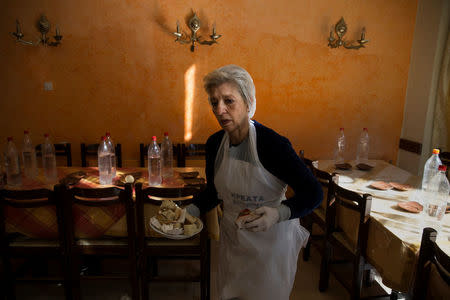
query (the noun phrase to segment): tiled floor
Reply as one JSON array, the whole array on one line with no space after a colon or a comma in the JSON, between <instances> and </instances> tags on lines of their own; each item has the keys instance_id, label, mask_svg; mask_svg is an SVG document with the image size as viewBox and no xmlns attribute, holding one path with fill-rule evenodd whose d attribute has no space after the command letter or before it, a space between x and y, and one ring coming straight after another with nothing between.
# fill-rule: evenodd
<instances>
[{"instance_id":1,"label":"tiled floor","mask_svg":"<svg viewBox=\"0 0 450 300\"><path fill-rule=\"evenodd\" d=\"M303 262L300 255L298 263L298 269L294 286L290 299L292 300L303 299L348 299L348 294L336 280L332 277L330 279L330 288L324 293L319 293L318 288L320 257L312 247L312 254L309 262ZM83 299L105 299L122 300L127 299L128 285L126 281L122 280L89 280L82 283L83 291ZM200 299L199 294L199 283L151 283L150 289L152 300L181 300ZM63 299L63 289L61 286L51 285L45 287L28 284L20 283L17 288L17 293L18 299L49 300ZM166 261L160 264L160 272L172 271L181 272L198 272L198 267L191 262L186 262L182 264ZM213 265L211 282L212 286L212 295L211 299L217 299L215 292L215 259L216 247L213 243L212 264Z\"/></svg>"}]
</instances>

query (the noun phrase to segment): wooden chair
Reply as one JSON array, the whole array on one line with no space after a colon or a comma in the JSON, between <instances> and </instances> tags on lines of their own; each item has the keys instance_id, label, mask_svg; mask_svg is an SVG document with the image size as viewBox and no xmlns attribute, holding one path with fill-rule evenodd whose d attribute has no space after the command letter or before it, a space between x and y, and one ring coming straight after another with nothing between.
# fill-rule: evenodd
<instances>
[{"instance_id":1,"label":"wooden chair","mask_svg":"<svg viewBox=\"0 0 450 300\"><path fill-rule=\"evenodd\" d=\"M303 226L309 231L311 232L310 239L307 244L303 252L303 260L308 261L310 253L311 242L314 240L318 240L323 241L322 251L326 248L325 243L325 233L327 229L327 215L331 212L327 209L334 200L334 192L333 177L336 174L330 174L315 167L314 164L310 164L314 175L321 185L323 190L323 199L319 207L318 207L307 216ZM323 233L324 234L313 234L313 224L318 225Z\"/></svg>"},{"instance_id":2,"label":"wooden chair","mask_svg":"<svg viewBox=\"0 0 450 300\"><path fill-rule=\"evenodd\" d=\"M59 283L64 282L65 295L66 299L72 299L68 278L65 251L64 227L62 215L62 198L64 194L62 185L56 185L53 191L45 189L27 190L0 190L0 250L3 268L0 288L6 295L6 299L16 299L15 294L15 285L16 279L28 281L42 281ZM17 209L42 208L47 206L54 207L58 226L58 236L46 239L40 239L27 237L17 234L7 233L5 229L6 217L5 213L7 209ZM25 259L26 263L20 267L28 266L27 261L31 262L31 266L43 260L46 268L48 260L55 258L59 260L60 271L58 275L33 277L27 276L18 279L17 273L20 271L14 271L12 267L12 259Z\"/></svg>"},{"instance_id":3,"label":"wooden chair","mask_svg":"<svg viewBox=\"0 0 450 300\"><path fill-rule=\"evenodd\" d=\"M319 291L325 291L328 287L329 275L331 271L340 283L349 291L351 299L361 299L362 284L364 275L368 275L372 267L365 261L365 256L367 244L368 229L372 198L370 194L361 195L357 193L338 186L337 182L338 178L334 175L331 189L335 193L334 197L335 201L330 202L326 210L325 250L322 256L319 285ZM350 266L350 276L341 272L346 269L344 263ZM341 254L340 259L333 259L334 254ZM367 298L378 297L382 295L375 295Z\"/></svg>"},{"instance_id":4,"label":"wooden chair","mask_svg":"<svg viewBox=\"0 0 450 300\"><path fill-rule=\"evenodd\" d=\"M139 299L139 294L137 269L135 211L132 196L132 188L131 184L126 184L124 190L115 187L92 189L73 188L66 191L63 208L63 214L66 226L66 231L67 251L69 259L69 268L72 291L75 299L80 299L81 291L81 286L80 281L82 277L87 279L91 278L128 279L131 287L131 293L132 299ZM100 208L115 205L119 205L125 208L126 213L127 231L128 234L126 238L80 238L75 235L74 215L73 210L75 205ZM128 260L129 272L126 274L100 274L97 276L80 276L81 256L92 256L99 258L113 257L116 258L122 258Z\"/></svg>"},{"instance_id":5,"label":"wooden chair","mask_svg":"<svg viewBox=\"0 0 450 300\"><path fill-rule=\"evenodd\" d=\"M99 144L90 144L86 145L85 143L81 143L81 163L82 167L86 167L88 166L87 162L87 158L88 156L93 157L97 157ZM119 143L115 145L116 164L118 168L122 168L122 157L121 144Z\"/></svg>"},{"instance_id":6,"label":"wooden chair","mask_svg":"<svg viewBox=\"0 0 450 300\"><path fill-rule=\"evenodd\" d=\"M208 237L205 220L203 220L204 227L200 234L190 238L182 240L173 240L162 237L151 237L146 235L146 226L148 226L150 216L145 216L144 211L144 205L155 205L159 207L161 203L161 199L189 199L176 202L179 206L189 204L192 198L200 192L201 188L197 187L172 188L150 187L143 189L141 183L136 185L136 204L138 239L138 251L139 255L138 272L141 277L142 298L145 300L149 299L148 288L148 283L152 281L193 281L200 282L201 300L210 299L210 241ZM161 257L175 259L194 259L200 261L200 276L188 277L163 277L158 275L157 272L149 273L149 271L155 271L154 265L157 259L163 258ZM153 199L150 197L158 197L159 200Z\"/></svg>"},{"instance_id":7,"label":"wooden chair","mask_svg":"<svg viewBox=\"0 0 450 300\"><path fill-rule=\"evenodd\" d=\"M450 299L450 257L445 252L440 249L436 242L437 232L431 228L424 228L422 238L417 267L417 269L413 291L413 300L438 299Z\"/></svg>"},{"instance_id":8,"label":"wooden chair","mask_svg":"<svg viewBox=\"0 0 450 300\"><path fill-rule=\"evenodd\" d=\"M449 176L450 172L450 152L441 152L439 156L443 164L447 166L447 168L446 175L447 173L447 178L450 178Z\"/></svg>"},{"instance_id":9,"label":"wooden chair","mask_svg":"<svg viewBox=\"0 0 450 300\"><path fill-rule=\"evenodd\" d=\"M56 143L54 144L55 150L55 155L58 156L65 156L66 158L66 166L71 168L72 164L71 144L72 143L63 142L61 143ZM35 147L36 155L38 156L42 156L41 145L42 144L40 144Z\"/></svg>"},{"instance_id":10,"label":"wooden chair","mask_svg":"<svg viewBox=\"0 0 450 300\"><path fill-rule=\"evenodd\" d=\"M190 161L199 161L203 163L204 160L205 162L206 150L206 145L204 144L181 144L181 147L179 159L178 163L179 167L186 167L186 163Z\"/></svg>"},{"instance_id":11,"label":"wooden chair","mask_svg":"<svg viewBox=\"0 0 450 300\"><path fill-rule=\"evenodd\" d=\"M140 143L140 151L139 149L140 155L140 164L139 166L143 168L146 167L146 162L148 158L148 146L150 145L146 144ZM180 151L181 147L180 144L173 144L173 157L174 167L178 166L179 168ZM161 144L157 144L160 146L161 148Z\"/></svg>"}]
</instances>

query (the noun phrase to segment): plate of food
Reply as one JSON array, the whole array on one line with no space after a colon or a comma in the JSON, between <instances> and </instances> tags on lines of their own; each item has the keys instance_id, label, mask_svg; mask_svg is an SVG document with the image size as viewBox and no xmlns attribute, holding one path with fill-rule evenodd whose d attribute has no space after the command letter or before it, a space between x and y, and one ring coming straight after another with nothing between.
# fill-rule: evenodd
<instances>
[{"instance_id":1,"label":"plate of food","mask_svg":"<svg viewBox=\"0 0 450 300\"><path fill-rule=\"evenodd\" d=\"M180 177L184 178L182 179L191 178L196 178L199 174L199 172L195 171L192 172L182 172L178 173L180 174Z\"/></svg>"},{"instance_id":2,"label":"plate of food","mask_svg":"<svg viewBox=\"0 0 450 300\"><path fill-rule=\"evenodd\" d=\"M392 187L389 183L382 181L375 181L368 185L372 188L380 190L388 190L392 189Z\"/></svg>"},{"instance_id":3,"label":"plate of food","mask_svg":"<svg viewBox=\"0 0 450 300\"><path fill-rule=\"evenodd\" d=\"M163 200L163 201L157 214L150 218L149 226L155 231L165 237L176 240L187 239L201 232L203 228L203 224L201 220L189 214L186 209L182 209L171 200Z\"/></svg>"},{"instance_id":4,"label":"plate of food","mask_svg":"<svg viewBox=\"0 0 450 300\"><path fill-rule=\"evenodd\" d=\"M373 166L367 164L361 163L357 164L356 166L359 170L366 171L370 171L372 168L373 170Z\"/></svg>"},{"instance_id":5,"label":"plate of food","mask_svg":"<svg viewBox=\"0 0 450 300\"><path fill-rule=\"evenodd\" d=\"M343 170L350 170L352 168L351 164L347 163L338 163L340 164L335 164L336 169Z\"/></svg>"},{"instance_id":6,"label":"plate of food","mask_svg":"<svg viewBox=\"0 0 450 300\"><path fill-rule=\"evenodd\" d=\"M402 202L398 203L398 206L404 210L405 210L412 213L419 213L423 210L423 206L419 203L415 201L409 201L405 202Z\"/></svg>"},{"instance_id":7,"label":"plate of food","mask_svg":"<svg viewBox=\"0 0 450 300\"><path fill-rule=\"evenodd\" d=\"M412 186L408 184L403 184L395 182L389 182L389 183L395 190L402 191L407 191L413 189L413 186Z\"/></svg>"}]
</instances>

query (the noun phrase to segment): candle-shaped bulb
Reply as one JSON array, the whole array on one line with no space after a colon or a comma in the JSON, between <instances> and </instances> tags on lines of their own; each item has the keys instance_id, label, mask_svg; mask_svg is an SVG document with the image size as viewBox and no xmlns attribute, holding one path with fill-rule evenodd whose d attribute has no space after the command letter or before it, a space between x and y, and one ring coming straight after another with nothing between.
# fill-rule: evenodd
<instances>
[{"instance_id":1,"label":"candle-shaped bulb","mask_svg":"<svg viewBox=\"0 0 450 300\"><path fill-rule=\"evenodd\" d=\"M56 36L60 36L60 33L59 26L56 26Z\"/></svg>"},{"instance_id":2,"label":"candle-shaped bulb","mask_svg":"<svg viewBox=\"0 0 450 300\"><path fill-rule=\"evenodd\" d=\"M217 35L216 34L216 24L214 21L213 28L213 36Z\"/></svg>"},{"instance_id":3,"label":"candle-shaped bulb","mask_svg":"<svg viewBox=\"0 0 450 300\"><path fill-rule=\"evenodd\" d=\"M361 35L361 40L365 40L365 27L363 27Z\"/></svg>"},{"instance_id":4,"label":"candle-shaped bulb","mask_svg":"<svg viewBox=\"0 0 450 300\"><path fill-rule=\"evenodd\" d=\"M19 20L16 20L16 31L17 33L21 33L21 29Z\"/></svg>"},{"instance_id":5,"label":"candle-shaped bulb","mask_svg":"<svg viewBox=\"0 0 450 300\"><path fill-rule=\"evenodd\" d=\"M179 25L179 21L177 20L176 24L177 28L177 33L180 33Z\"/></svg>"}]
</instances>

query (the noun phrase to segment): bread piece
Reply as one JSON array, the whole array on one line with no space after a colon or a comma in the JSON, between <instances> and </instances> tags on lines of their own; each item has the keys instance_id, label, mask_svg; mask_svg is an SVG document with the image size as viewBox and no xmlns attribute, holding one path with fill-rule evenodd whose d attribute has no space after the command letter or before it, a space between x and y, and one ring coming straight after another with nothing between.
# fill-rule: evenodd
<instances>
[{"instance_id":1,"label":"bread piece","mask_svg":"<svg viewBox=\"0 0 450 300\"><path fill-rule=\"evenodd\" d=\"M196 218L191 215L190 214L186 212L185 216L186 222L184 223L192 224L196 223Z\"/></svg>"},{"instance_id":2,"label":"bread piece","mask_svg":"<svg viewBox=\"0 0 450 300\"><path fill-rule=\"evenodd\" d=\"M184 235L186 235L190 236L194 234L198 229L198 227L194 224L185 224L184 227Z\"/></svg>"},{"instance_id":3,"label":"bread piece","mask_svg":"<svg viewBox=\"0 0 450 300\"><path fill-rule=\"evenodd\" d=\"M177 207L177 205L171 200L163 200L161 205L160 208L161 210L165 209L169 209L175 211Z\"/></svg>"},{"instance_id":4,"label":"bread piece","mask_svg":"<svg viewBox=\"0 0 450 300\"><path fill-rule=\"evenodd\" d=\"M241 211L235 221L236 226L237 224L238 229L240 229L244 228L244 224L251 222L259 218L261 215L254 213L254 212L247 209L243 209L245 210Z\"/></svg>"}]
</instances>

